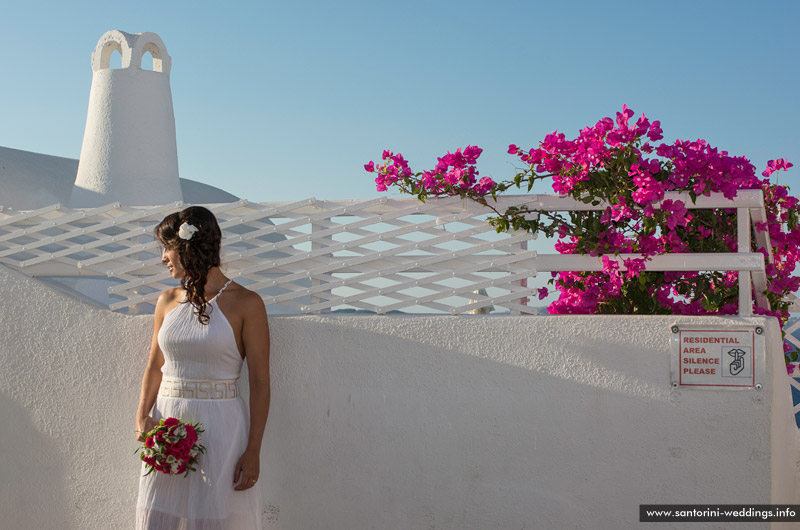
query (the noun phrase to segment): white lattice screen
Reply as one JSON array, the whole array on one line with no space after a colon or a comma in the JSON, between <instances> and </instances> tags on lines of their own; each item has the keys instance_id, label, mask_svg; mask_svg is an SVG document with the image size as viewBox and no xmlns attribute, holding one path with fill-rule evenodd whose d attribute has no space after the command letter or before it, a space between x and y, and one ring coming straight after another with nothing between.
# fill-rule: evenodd
<instances>
[{"instance_id":1,"label":"white lattice screen","mask_svg":"<svg viewBox=\"0 0 800 530\"><path fill-rule=\"evenodd\" d=\"M366 200L320 201L313 199L288 203L252 203L245 201L207 206L217 215L224 233L223 254L227 274L261 294L266 303L301 312L360 310L381 313L400 311L455 314L492 308L519 314L529 312L528 297L532 294L527 282L539 272L563 270L599 270L601 258L586 256L539 255L528 247L533 237L526 233L498 234L485 220L490 210L455 197L431 200L424 204L414 199L377 198ZM148 311L160 291L176 285L160 261L160 249L152 235L153 227L166 215L183 207L180 203L150 207L130 207L114 204L92 209L70 209L56 205L32 211L0 210L0 262L31 276L104 278L110 282L111 310ZM744 270L741 308L747 313L751 275L758 294L765 285L763 257L743 244L741 252L724 254L676 254L656 257L647 264L650 270ZM720 197L701 197L696 204L677 194L668 198L680 198L693 208L738 207L740 242L749 241L750 223L765 219L760 192L744 192L734 202ZM502 197L500 207L525 204L541 210L592 210L605 208L550 195ZM763 232L755 233L760 243L769 248Z\"/></svg>"}]
</instances>

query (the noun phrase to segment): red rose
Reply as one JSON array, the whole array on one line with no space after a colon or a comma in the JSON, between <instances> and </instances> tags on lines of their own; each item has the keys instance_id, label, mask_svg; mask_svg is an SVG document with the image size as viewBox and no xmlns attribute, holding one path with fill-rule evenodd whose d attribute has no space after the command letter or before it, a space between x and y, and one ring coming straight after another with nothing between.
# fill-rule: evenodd
<instances>
[{"instance_id":1,"label":"red rose","mask_svg":"<svg viewBox=\"0 0 800 530\"><path fill-rule=\"evenodd\" d=\"M173 456L178 459L182 459L184 453L185 439L180 441L176 442L169 447L169 453Z\"/></svg>"},{"instance_id":2,"label":"red rose","mask_svg":"<svg viewBox=\"0 0 800 530\"><path fill-rule=\"evenodd\" d=\"M145 444L146 447L151 448L155 445L155 441L153 436L151 436L146 439Z\"/></svg>"},{"instance_id":3,"label":"red rose","mask_svg":"<svg viewBox=\"0 0 800 530\"><path fill-rule=\"evenodd\" d=\"M179 422L179 420L175 418L171 417L164 420L164 426L169 427L176 426Z\"/></svg>"}]
</instances>

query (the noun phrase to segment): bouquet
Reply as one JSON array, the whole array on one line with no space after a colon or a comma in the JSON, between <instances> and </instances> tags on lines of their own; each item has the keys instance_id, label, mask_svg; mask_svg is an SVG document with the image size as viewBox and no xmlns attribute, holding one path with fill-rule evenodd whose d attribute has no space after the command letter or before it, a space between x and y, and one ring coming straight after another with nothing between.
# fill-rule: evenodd
<instances>
[{"instance_id":1,"label":"bouquet","mask_svg":"<svg viewBox=\"0 0 800 530\"><path fill-rule=\"evenodd\" d=\"M136 450L137 454L141 450L140 458L149 469L144 477L157 470L170 476L182 474L187 477L189 472L197 470L192 465L197 463L199 455L205 452L205 448L200 442L200 433L204 432L200 423L190 424L183 422L178 418L171 418L161 419L159 425L145 435L144 445Z\"/></svg>"}]
</instances>

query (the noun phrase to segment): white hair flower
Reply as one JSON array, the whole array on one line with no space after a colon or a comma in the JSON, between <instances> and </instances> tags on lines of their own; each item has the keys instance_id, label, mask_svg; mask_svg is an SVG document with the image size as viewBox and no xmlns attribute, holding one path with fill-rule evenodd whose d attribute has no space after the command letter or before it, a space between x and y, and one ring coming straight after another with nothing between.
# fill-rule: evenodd
<instances>
[{"instance_id":1,"label":"white hair flower","mask_svg":"<svg viewBox=\"0 0 800 530\"><path fill-rule=\"evenodd\" d=\"M186 240L190 240L195 232L199 230L198 228L192 225L187 222L185 222L180 226L178 234L180 238Z\"/></svg>"}]
</instances>

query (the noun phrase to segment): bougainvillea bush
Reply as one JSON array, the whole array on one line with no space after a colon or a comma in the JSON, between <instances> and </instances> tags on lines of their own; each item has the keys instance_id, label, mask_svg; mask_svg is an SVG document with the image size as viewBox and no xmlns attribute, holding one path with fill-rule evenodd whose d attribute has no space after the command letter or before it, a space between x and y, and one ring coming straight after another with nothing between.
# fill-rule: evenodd
<instances>
[{"instance_id":1,"label":"bougainvillea bush","mask_svg":"<svg viewBox=\"0 0 800 530\"><path fill-rule=\"evenodd\" d=\"M556 250L563 254L602 255L602 272L558 272L550 281L560 295L547 309L552 314L734 314L738 308L737 272L702 271L684 272L647 271L647 259L662 253L736 252L736 209L687 210L685 201L665 198L665 192L684 192L693 202L698 196L719 193L733 200L739 190L758 189L764 192L767 222L756 224L755 230L769 232L774 262L766 264L768 308L754 307L756 313L776 316L785 323L790 305L785 296L800 287L800 277L793 275L800 253L800 230L798 226L798 199L788 194L788 188L770 181L773 172L787 170L793 165L783 159L771 160L760 176L747 158L719 150L704 140L661 142L663 135L660 121L651 121L644 115L634 121L634 111L624 106L614 119L606 117L580 131L574 140L557 131L547 135L536 148L509 146L508 153L518 158L522 168L509 180L497 181L487 176L480 177L476 164L483 150L471 145L440 157L434 169L415 173L401 154L384 150L381 163L370 162L364 169L374 174L378 191L394 187L423 201L428 197L458 195L478 202L495 211L489 221L498 231L525 230L557 237ZM537 180L549 181L555 193L596 205L607 204L605 210L573 212L540 212L513 207L500 211L494 198L510 190L530 191ZM634 254L642 256L625 260L625 271L607 255ZM754 236L751 249L768 255L767 249L758 248ZM547 289L541 289L540 298L547 296Z\"/></svg>"}]
</instances>

